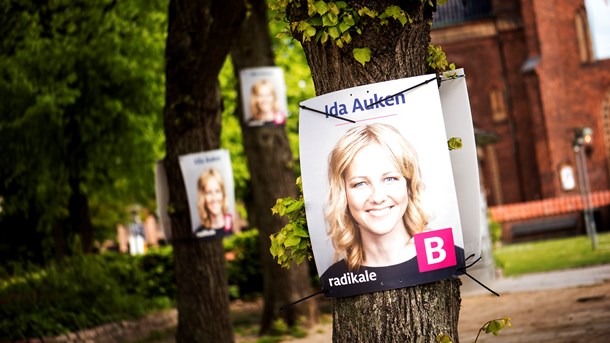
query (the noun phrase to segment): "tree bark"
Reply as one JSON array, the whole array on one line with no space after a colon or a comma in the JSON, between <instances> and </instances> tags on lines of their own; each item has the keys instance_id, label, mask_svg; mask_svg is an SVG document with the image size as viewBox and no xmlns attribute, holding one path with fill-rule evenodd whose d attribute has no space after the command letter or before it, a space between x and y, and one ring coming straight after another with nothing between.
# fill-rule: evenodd
<instances>
[{"instance_id":1,"label":"tree bark","mask_svg":"<svg viewBox=\"0 0 610 343\"><path fill-rule=\"evenodd\" d=\"M269 333L275 320L281 318L290 326L295 325L299 319L301 324L310 325L317 320L318 311L316 302L310 301L289 307L280 312L279 308L313 293L310 283L308 263L286 269L282 269L273 259L269 252L270 244L269 236L278 231L287 223L278 216L273 216L270 211L277 199L290 196L296 198L294 163L287 135L284 127L262 127L250 128L243 120L243 110L241 104L240 86L237 82L238 99L237 114L241 118L243 142L248 161L251 178L250 183L250 193L246 200L249 223L259 229L259 248L264 279L264 305L261 321L260 334ZM275 65L266 13L266 2L262 0L252 0L251 5L251 14L245 22L233 44L231 52L236 78L239 80L239 71L245 68Z\"/></svg>"},{"instance_id":2,"label":"tree bark","mask_svg":"<svg viewBox=\"0 0 610 343\"><path fill-rule=\"evenodd\" d=\"M361 35L353 33L351 43L342 48L330 43L322 44L313 40L302 43L311 70L316 92L319 95L346 88L424 74L427 68L425 60L430 39L430 26L433 8L425 1L397 1L381 0L365 4L380 13L388 6L398 5L413 19L413 23L404 26L390 18L388 25L381 26L374 20L369 20ZM458 342L457 327L460 303L459 278L429 284L344 298L333 298L333 342L434 342L438 334L448 335L454 342ZM364 66L354 59L352 49L367 47L372 51L371 61ZM290 6L287 12L293 22L307 17L307 7L302 3L300 7ZM347 1L349 7L363 7L362 1ZM294 37L299 38L299 32L293 32Z\"/></svg>"},{"instance_id":3,"label":"tree bark","mask_svg":"<svg viewBox=\"0 0 610 343\"><path fill-rule=\"evenodd\" d=\"M192 239L188 201L178 160L179 156L190 153L220 148L222 100L217 76L229 50L231 40L245 15L245 3L241 1L217 1L171 0L169 7L169 23L166 50L166 103L164 111L164 124L166 136L166 153L165 164L170 192L170 212L177 284L178 329L176 335L176 342L230 342L234 341L229 308L229 297L224 252L221 240L200 241Z\"/></svg>"}]
</instances>

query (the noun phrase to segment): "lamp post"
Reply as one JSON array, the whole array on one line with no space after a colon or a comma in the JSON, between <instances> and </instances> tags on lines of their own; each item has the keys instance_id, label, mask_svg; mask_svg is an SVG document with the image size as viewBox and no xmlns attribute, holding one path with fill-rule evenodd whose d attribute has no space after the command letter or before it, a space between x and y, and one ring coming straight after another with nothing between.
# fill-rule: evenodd
<instances>
[{"instance_id":1,"label":"lamp post","mask_svg":"<svg viewBox=\"0 0 610 343\"><path fill-rule=\"evenodd\" d=\"M575 155L581 199L583 208L583 215L585 223L587 235L591 238L593 251L597 248L597 239L596 226L593 214L593 207L591 199L591 195L586 157L586 153L587 149L591 149L592 134L593 130L588 127L574 128L574 140L572 145Z\"/></svg>"}]
</instances>

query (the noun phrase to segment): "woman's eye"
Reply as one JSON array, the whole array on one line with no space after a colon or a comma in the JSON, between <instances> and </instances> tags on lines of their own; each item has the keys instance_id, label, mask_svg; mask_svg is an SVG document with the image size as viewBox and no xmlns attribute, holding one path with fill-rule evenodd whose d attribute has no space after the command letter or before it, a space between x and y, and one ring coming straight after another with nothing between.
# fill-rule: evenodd
<instances>
[{"instance_id":1,"label":"woman's eye","mask_svg":"<svg viewBox=\"0 0 610 343\"><path fill-rule=\"evenodd\" d=\"M398 177L390 176L384 179L385 182L394 182L399 180L399 178Z\"/></svg>"},{"instance_id":2,"label":"woman's eye","mask_svg":"<svg viewBox=\"0 0 610 343\"><path fill-rule=\"evenodd\" d=\"M353 184L352 185L353 188L357 188L361 187L365 185L365 182L364 181L361 181L357 182Z\"/></svg>"}]
</instances>

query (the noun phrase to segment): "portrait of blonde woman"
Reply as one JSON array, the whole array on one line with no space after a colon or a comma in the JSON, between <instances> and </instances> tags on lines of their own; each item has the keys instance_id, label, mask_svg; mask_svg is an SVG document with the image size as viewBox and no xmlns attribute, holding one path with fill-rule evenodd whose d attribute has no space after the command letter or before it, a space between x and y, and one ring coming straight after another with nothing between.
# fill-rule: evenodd
<instances>
[{"instance_id":1,"label":"portrait of blonde woman","mask_svg":"<svg viewBox=\"0 0 610 343\"><path fill-rule=\"evenodd\" d=\"M422 208L421 197L424 187L416 151L397 129L388 124L377 123L350 128L335 144L328 157L328 196L324 212L329 238L335 250L335 263L322 274L321 280L327 296L344 296L404 287L451 276L455 270L438 270L426 273L419 273L414 238L416 234L428 231L428 216ZM462 248L456 247L456 254L464 254Z\"/></svg>"},{"instance_id":2,"label":"portrait of blonde woman","mask_svg":"<svg viewBox=\"0 0 610 343\"><path fill-rule=\"evenodd\" d=\"M197 181L197 189L198 193L197 206L200 222L200 226L195 230L194 234L198 237L222 237L231 233L233 224L232 215L228 212L227 196L223 179L221 173L212 168L202 172Z\"/></svg>"},{"instance_id":3,"label":"portrait of blonde woman","mask_svg":"<svg viewBox=\"0 0 610 343\"><path fill-rule=\"evenodd\" d=\"M273 82L268 79L260 79L252 85L249 106L251 115L250 122L251 125L285 125L286 116L285 112L280 108L276 90Z\"/></svg>"}]
</instances>

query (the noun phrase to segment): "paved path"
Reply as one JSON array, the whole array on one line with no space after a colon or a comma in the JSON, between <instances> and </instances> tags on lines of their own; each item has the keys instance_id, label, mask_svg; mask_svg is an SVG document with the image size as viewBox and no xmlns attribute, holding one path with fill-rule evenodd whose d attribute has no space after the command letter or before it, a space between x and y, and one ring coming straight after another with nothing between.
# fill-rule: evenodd
<instances>
[{"instance_id":1,"label":"paved path","mask_svg":"<svg viewBox=\"0 0 610 343\"><path fill-rule=\"evenodd\" d=\"M557 289L600 284L606 281L610 280L610 264L605 265L539 273L532 273L514 277L503 277L495 279L480 273L473 272L474 276L485 285L500 294ZM462 296L477 295L489 292L463 275L462 280L464 284L462 288Z\"/></svg>"}]
</instances>

